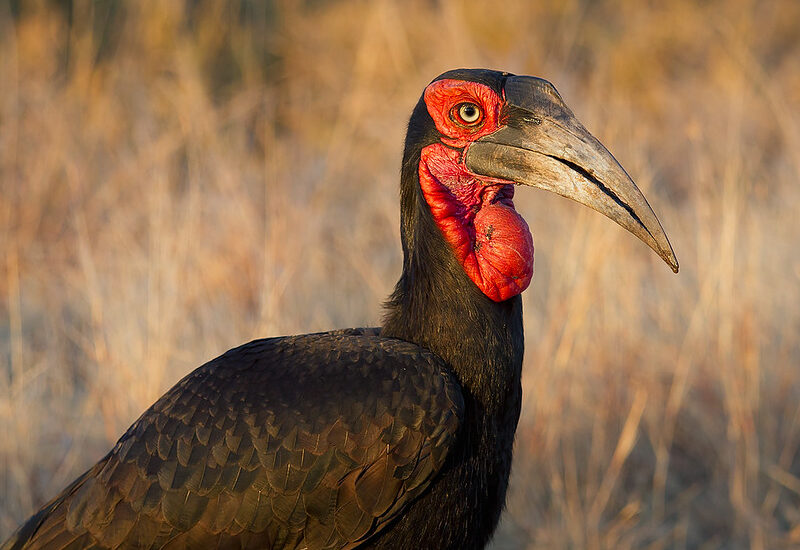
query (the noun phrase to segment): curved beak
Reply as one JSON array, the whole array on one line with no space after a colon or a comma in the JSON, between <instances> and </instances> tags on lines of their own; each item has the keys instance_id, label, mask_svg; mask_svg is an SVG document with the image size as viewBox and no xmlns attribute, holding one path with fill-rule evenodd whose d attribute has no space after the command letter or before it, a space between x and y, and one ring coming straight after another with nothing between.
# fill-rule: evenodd
<instances>
[{"instance_id":1,"label":"curved beak","mask_svg":"<svg viewBox=\"0 0 800 550\"><path fill-rule=\"evenodd\" d=\"M600 212L631 232L651 248L677 273L679 268L676 256L658 219L643 195L626 172L607 149L583 127L563 101L553 86L545 80L532 77L512 76L507 79L504 89L506 102L502 116L504 127L470 144L465 157L466 167L475 173L544 189L574 200Z\"/></svg>"}]
</instances>

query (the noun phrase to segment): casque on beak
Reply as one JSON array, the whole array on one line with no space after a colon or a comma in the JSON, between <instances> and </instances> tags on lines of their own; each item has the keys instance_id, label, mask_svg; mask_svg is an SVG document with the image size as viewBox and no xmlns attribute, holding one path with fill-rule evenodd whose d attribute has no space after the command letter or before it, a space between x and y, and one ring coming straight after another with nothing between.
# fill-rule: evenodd
<instances>
[{"instance_id":1,"label":"casque on beak","mask_svg":"<svg viewBox=\"0 0 800 550\"><path fill-rule=\"evenodd\" d=\"M466 167L474 173L541 188L574 200L602 213L635 235L650 247L677 273L679 268L676 256L658 219L643 195L626 172L607 149L578 121L550 82L539 78L524 76L510 76L506 81L504 89L506 104L501 115L503 126L498 130L477 140L468 147L465 159Z\"/></svg>"}]
</instances>

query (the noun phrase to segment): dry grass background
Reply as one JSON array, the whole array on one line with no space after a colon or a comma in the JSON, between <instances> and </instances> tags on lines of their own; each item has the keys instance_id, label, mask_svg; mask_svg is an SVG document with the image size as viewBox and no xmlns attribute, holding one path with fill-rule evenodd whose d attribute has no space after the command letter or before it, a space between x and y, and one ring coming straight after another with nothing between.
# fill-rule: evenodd
<instances>
[{"instance_id":1,"label":"dry grass background","mask_svg":"<svg viewBox=\"0 0 800 550\"><path fill-rule=\"evenodd\" d=\"M671 239L683 267L676 277L653 253L599 214L543 192L519 190L516 204L531 226L537 246L535 280L526 294L525 397L508 508L494 548L790 548L800 543L800 3L752 0L675 2L411 2L101 1L48 2L0 0L0 538L103 454L138 414L186 372L230 347L257 337L379 323L381 304L400 272L397 190L402 138L411 108L427 81L448 68L484 66L550 78L585 125L609 147L647 194Z\"/></svg>"}]
</instances>

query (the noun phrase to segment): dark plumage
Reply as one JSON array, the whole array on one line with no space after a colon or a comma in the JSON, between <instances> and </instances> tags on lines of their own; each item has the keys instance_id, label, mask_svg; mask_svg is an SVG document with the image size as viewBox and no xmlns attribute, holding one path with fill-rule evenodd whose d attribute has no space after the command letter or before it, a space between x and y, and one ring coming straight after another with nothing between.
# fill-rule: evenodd
<instances>
[{"instance_id":1,"label":"dark plumage","mask_svg":"<svg viewBox=\"0 0 800 550\"><path fill-rule=\"evenodd\" d=\"M353 330L255 341L232 350L196 370L171 389L130 427L109 454L46 508L32 543L42 548L67 548L70 544L139 547L284 547L345 548L381 529L407 501L415 498L442 464L457 431L464 406L457 382L441 360L420 347L395 339L380 338L375 331Z\"/></svg>"},{"instance_id":2,"label":"dark plumage","mask_svg":"<svg viewBox=\"0 0 800 550\"><path fill-rule=\"evenodd\" d=\"M449 137L447 117L433 120L432 101L423 96L412 113L405 145L401 186L401 230L404 259L402 275L389 301L383 327L258 340L233 349L189 374L153 405L129 428L109 454L28 520L2 548L392 548L483 548L495 529L505 499L521 398L520 377L523 353L522 309L516 273L493 275L466 266L475 256L482 270L486 260L477 244L455 255L453 238L475 234L472 218L482 211L491 224L485 234L486 248L504 236L513 250L524 223L516 220L506 183L538 183L493 175L490 183L469 165L482 159ZM513 84L532 85L532 101L543 101L541 112L530 105L490 104L515 77L500 72L459 70L439 76L443 112L474 114L472 108L459 111L467 100L488 122L452 119L458 139L484 143L495 156L500 143L493 137L505 128L525 128L522 117L551 115L561 99L549 84L517 77ZM657 245L643 239L665 257L659 228L641 209L615 172L598 199L577 198L619 221L631 212ZM506 299L490 298L474 277L511 281L515 294ZM442 185L443 207L421 188L422 150L430 152L431 185ZM449 179L437 172L440 153L459 156L454 165L463 179ZM478 83L482 99L463 96L459 82ZM599 204L607 194L622 206L619 213ZM505 241L486 253L494 261L506 251ZM531 258L516 259L512 269L533 267ZM487 127L493 107L497 107L498 127ZM564 165L576 161L549 156ZM456 237L446 225L455 219ZM604 171L583 178L604 178ZM440 212L456 212L451 219Z\"/></svg>"}]
</instances>

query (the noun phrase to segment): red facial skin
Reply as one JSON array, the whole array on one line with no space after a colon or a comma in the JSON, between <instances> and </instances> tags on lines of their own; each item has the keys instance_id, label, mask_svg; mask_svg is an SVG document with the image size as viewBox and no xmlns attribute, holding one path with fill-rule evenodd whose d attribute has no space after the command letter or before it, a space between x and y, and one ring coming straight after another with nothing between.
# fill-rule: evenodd
<instances>
[{"instance_id":1,"label":"red facial skin","mask_svg":"<svg viewBox=\"0 0 800 550\"><path fill-rule=\"evenodd\" d=\"M529 285L533 272L534 249L531 235L525 220L514 210L512 182L485 177L471 172L466 168L464 158L466 149L470 143L499 129L502 100L495 91L482 84L448 79L432 83L425 91L424 98L429 113L442 137L441 142L423 148L419 168L420 185L435 221L467 274L486 296L495 301L500 302L519 294ZM473 103L481 109L481 117L473 123L466 122L459 117L459 107L464 103Z\"/></svg>"}]
</instances>

